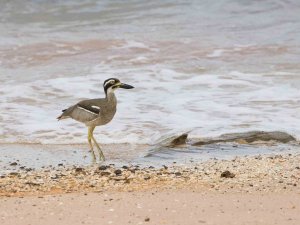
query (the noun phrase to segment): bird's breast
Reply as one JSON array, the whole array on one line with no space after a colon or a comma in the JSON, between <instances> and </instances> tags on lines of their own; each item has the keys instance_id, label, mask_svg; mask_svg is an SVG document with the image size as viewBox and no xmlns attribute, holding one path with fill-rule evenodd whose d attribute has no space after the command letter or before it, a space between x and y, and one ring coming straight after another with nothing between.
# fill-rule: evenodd
<instances>
[{"instance_id":1,"label":"bird's breast","mask_svg":"<svg viewBox=\"0 0 300 225\"><path fill-rule=\"evenodd\" d=\"M113 118L116 112L116 107L111 107L113 108L109 108L103 109L100 113L100 117L103 124L103 125L109 123Z\"/></svg>"}]
</instances>

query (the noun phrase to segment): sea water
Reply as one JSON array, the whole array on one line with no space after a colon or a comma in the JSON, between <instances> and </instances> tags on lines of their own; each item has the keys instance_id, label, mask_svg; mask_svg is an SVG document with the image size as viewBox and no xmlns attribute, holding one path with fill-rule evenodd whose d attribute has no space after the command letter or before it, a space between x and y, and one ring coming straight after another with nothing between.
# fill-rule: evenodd
<instances>
[{"instance_id":1,"label":"sea water","mask_svg":"<svg viewBox=\"0 0 300 225\"><path fill-rule=\"evenodd\" d=\"M83 99L104 97L102 84L105 79L113 77L136 87L130 90L121 89L117 90L118 108L114 119L108 125L96 128L95 135L101 144L129 143L136 144L152 144L163 135L188 131L192 137L207 137L232 132L240 132L252 130L278 130L287 132L300 139L300 2L296 0L278 1L245 1L229 0L211 1L207 0L163 1L130 1L58 0L54 1L32 0L0 1L0 143L86 144L87 130L84 125L72 120L57 121L56 117L60 115L61 111Z\"/></svg>"}]
</instances>

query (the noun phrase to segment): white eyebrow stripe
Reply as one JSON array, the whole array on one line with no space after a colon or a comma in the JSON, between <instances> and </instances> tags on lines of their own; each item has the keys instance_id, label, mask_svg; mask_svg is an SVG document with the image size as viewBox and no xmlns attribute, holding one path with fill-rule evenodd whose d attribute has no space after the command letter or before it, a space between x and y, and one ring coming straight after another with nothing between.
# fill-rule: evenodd
<instances>
[{"instance_id":1,"label":"white eyebrow stripe","mask_svg":"<svg viewBox=\"0 0 300 225\"><path fill-rule=\"evenodd\" d=\"M79 106L76 107L80 109L81 109L87 112L94 114L94 115L98 115L98 114L94 112Z\"/></svg>"},{"instance_id":2,"label":"white eyebrow stripe","mask_svg":"<svg viewBox=\"0 0 300 225\"><path fill-rule=\"evenodd\" d=\"M101 110L100 109L100 108L101 107L92 105L91 107L97 109Z\"/></svg>"},{"instance_id":3,"label":"white eyebrow stripe","mask_svg":"<svg viewBox=\"0 0 300 225\"><path fill-rule=\"evenodd\" d=\"M114 82L116 80L111 79L107 81L104 83L104 87L105 86L113 81Z\"/></svg>"}]
</instances>

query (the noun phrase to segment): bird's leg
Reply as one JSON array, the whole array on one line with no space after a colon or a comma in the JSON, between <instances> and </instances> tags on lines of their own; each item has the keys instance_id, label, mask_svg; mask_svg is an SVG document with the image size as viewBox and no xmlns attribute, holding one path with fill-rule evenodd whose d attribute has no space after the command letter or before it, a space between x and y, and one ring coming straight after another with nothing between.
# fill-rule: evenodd
<instances>
[{"instance_id":1,"label":"bird's leg","mask_svg":"<svg viewBox=\"0 0 300 225\"><path fill-rule=\"evenodd\" d=\"M92 155L93 163L97 162L96 161L96 157L95 154L93 150L92 139L92 134L95 127L88 127L88 141L90 148L91 153Z\"/></svg>"},{"instance_id":2,"label":"bird's leg","mask_svg":"<svg viewBox=\"0 0 300 225\"><path fill-rule=\"evenodd\" d=\"M101 149L93 135L94 128L91 133L91 137L95 144L98 150L99 156L101 161L101 158L104 162L105 160L105 158L103 153Z\"/></svg>"},{"instance_id":3,"label":"bird's leg","mask_svg":"<svg viewBox=\"0 0 300 225\"><path fill-rule=\"evenodd\" d=\"M100 160L103 159L101 160L105 161L105 158L103 153L100 147L94 137L92 135L92 138L98 150L99 154Z\"/></svg>"}]
</instances>

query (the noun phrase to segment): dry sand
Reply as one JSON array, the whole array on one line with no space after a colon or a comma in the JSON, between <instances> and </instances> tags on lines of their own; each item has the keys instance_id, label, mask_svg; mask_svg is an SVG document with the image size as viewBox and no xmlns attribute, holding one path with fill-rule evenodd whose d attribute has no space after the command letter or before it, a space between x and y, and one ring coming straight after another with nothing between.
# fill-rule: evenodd
<instances>
[{"instance_id":1,"label":"dry sand","mask_svg":"<svg viewBox=\"0 0 300 225\"><path fill-rule=\"evenodd\" d=\"M103 167L70 168L46 169L42 171L22 171L0 177L0 225L69 224L228 224L281 224L300 224L300 155L278 155L276 156L241 157L231 160L213 160L188 166L176 166L157 168L147 168L141 169L133 166L127 168Z\"/></svg>"},{"instance_id":2,"label":"dry sand","mask_svg":"<svg viewBox=\"0 0 300 225\"><path fill-rule=\"evenodd\" d=\"M188 190L153 190L142 192L117 192L78 194L68 194L52 196L15 198L4 198L0 199L0 225L36 225L41 224L45 225L62 224L66 225L85 224L170 224L182 225L203 224L220 224L224 225L239 224L251 224L272 225L277 224L281 225L290 224L299 225L300 217L300 193L250 193L252 194L230 193L225 194L217 193L195 192Z\"/></svg>"}]
</instances>

